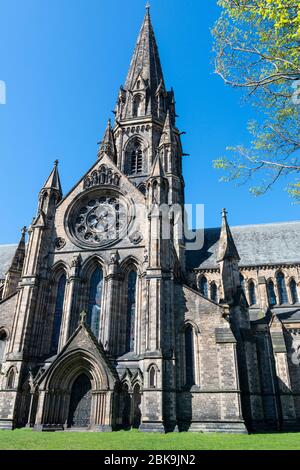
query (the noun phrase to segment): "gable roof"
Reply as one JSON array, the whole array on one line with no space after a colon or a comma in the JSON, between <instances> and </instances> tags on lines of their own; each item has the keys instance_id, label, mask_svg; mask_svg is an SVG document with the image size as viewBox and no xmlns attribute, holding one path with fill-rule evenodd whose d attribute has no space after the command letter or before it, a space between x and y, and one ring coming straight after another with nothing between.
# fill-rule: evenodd
<instances>
[{"instance_id":1,"label":"gable roof","mask_svg":"<svg viewBox=\"0 0 300 470\"><path fill-rule=\"evenodd\" d=\"M109 382L113 381L114 382L119 380L117 372L113 364L113 361L104 349L101 343L97 341L90 328L85 323L80 323L77 328L60 351L57 356L53 356L46 360L47 367L35 376L35 382L40 383L47 377L49 377L49 373L71 353L75 351L86 351L92 355L95 360L99 359L107 374L107 378Z\"/></svg>"},{"instance_id":2,"label":"gable roof","mask_svg":"<svg viewBox=\"0 0 300 470\"><path fill-rule=\"evenodd\" d=\"M232 235L240 258L239 266L275 265L286 264L300 264L300 220L293 222L289 222L255 225L237 226L231 228ZM187 251L187 265L188 269L211 269L218 268L217 260L221 229L219 228L209 228L204 230L204 245L202 249L195 251Z\"/></svg>"}]
</instances>

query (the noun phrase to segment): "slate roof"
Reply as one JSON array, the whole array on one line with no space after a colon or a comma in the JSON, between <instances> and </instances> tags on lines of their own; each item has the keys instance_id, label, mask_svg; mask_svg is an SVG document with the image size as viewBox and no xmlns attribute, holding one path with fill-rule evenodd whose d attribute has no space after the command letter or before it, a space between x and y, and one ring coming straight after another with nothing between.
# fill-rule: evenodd
<instances>
[{"instance_id":1,"label":"slate roof","mask_svg":"<svg viewBox=\"0 0 300 470\"><path fill-rule=\"evenodd\" d=\"M300 319L300 308L298 304L294 306L281 306L275 307L268 311L265 316L260 309L254 308L250 308L249 312L250 316L250 321L254 323L262 324L269 323L273 313L284 323L299 323Z\"/></svg>"},{"instance_id":2,"label":"slate roof","mask_svg":"<svg viewBox=\"0 0 300 470\"><path fill-rule=\"evenodd\" d=\"M0 279L4 279L7 271L11 263L16 250L18 246L17 244L12 244L10 245L0 245Z\"/></svg>"},{"instance_id":3,"label":"slate roof","mask_svg":"<svg viewBox=\"0 0 300 470\"><path fill-rule=\"evenodd\" d=\"M282 264L300 264L300 221L290 222L230 227L240 258L239 266L275 265ZM205 229L204 240L204 247L199 251L187 251L187 265L188 269L212 269L218 267L217 258L220 234L221 228L211 228Z\"/></svg>"}]
</instances>

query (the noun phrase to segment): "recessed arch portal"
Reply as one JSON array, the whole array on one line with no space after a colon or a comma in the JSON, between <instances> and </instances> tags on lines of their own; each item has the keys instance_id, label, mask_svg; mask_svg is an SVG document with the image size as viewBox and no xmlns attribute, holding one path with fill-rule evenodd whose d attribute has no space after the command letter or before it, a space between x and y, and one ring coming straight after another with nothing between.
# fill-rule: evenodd
<instances>
[{"instance_id":1,"label":"recessed arch portal","mask_svg":"<svg viewBox=\"0 0 300 470\"><path fill-rule=\"evenodd\" d=\"M69 409L68 422L68 427L87 428L90 426L91 414L91 403L92 399L91 382L88 376L84 373L81 373L76 379L73 384L71 393Z\"/></svg>"}]
</instances>

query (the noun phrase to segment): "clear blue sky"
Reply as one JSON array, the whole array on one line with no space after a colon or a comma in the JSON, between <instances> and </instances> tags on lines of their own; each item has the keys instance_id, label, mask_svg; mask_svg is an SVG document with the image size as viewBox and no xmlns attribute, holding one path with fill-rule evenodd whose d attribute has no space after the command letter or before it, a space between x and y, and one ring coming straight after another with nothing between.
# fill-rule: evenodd
<instances>
[{"instance_id":1,"label":"clear blue sky","mask_svg":"<svg viewBox=\"0 0 300 470\"><path fill-rule=\"evenodd\" d=\"M0 0L0 79L7 83L7 105L0 105L0 177L1 219L0 244L17 242L21 226L30 223L36 211L38 193L50 171L56 158L60 159L60 171L64 192L68 191L96 159L97 142L102 139L107 119L114 108L119 86L124 81L144 14L145 0ZM245 188L217 182L220 175L212 167L211 162L224 154L226 146L248 142L247 121L253 117L253 109L242 104L238 92L227 87L213 73L212 39L209 31L219 13L214 0L152 0L151 15L155 30L167 85L175 88L179 129L188 133L183 137L184 151L192 155L184 160L184 174L186 182L186 202L205 204L205 226L219 226L222 206L229 210L230 224L236 225L299 219L299 206L292 205L289 197L283 192L284 182L266 196L254 199Z\"/></svg>"}]
</instances>

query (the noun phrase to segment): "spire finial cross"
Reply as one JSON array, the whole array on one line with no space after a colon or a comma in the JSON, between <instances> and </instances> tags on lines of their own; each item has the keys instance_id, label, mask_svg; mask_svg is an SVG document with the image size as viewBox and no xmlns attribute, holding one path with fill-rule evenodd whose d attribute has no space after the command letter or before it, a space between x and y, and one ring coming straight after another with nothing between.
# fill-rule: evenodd
<instances>
[{"instance_id":1,"label":"spire finial cross","mask_svg":"<svg viewBox=\"0 0 300 470\"><path fill-rule=\"evenodd\" d=\"M82 325L86 323L86 319L87 313L84 311L83 310L80 314L80 324L82 324Z\"/></svg>"},{"instance_id":2,"label":"spire finial cross","mask_svg":"<svg viewBox=\"0 0 300 470\"><path fill-rule=\"evenodd\" d=\"M149 12L151 6L149 1L147 1L146 6L147 7L145 7L148 12Z\"/></svg>"},{"instance_id":3,"label":"spire finial cross","mask_svg":"<svg viewBox=\"0 0 300 470\"><path fill-rule=\"evenodd\" d=\"M59 161L57 158L54 162L54 166L57 167L59 163Z\"/></svg>"},{"instance_id":4,"label":"spire finial cross","mask_svg":"<svg viewBox=\"0 0 300 470\"><path fill-rule=\"evenodd\" d=\"M223 217L227 217L228 212L227 212L226 208L223 208L222 211L222 215Z\"/></svg>"}]
</instances>

